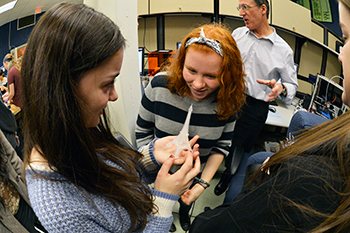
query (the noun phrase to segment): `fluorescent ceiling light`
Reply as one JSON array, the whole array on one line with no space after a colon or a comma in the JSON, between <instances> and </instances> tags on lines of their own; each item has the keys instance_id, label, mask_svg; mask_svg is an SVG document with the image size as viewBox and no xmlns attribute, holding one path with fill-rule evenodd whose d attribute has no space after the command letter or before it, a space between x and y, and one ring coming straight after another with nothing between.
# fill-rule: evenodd
<instances>
[{"instance_id":1,"label":"fluorescent ceiling light","mask_svg":"<svg viewBox=\"0 0 350 233\"><path fill-rule=\"evenodd\" d=\"M0 14L12 9L16 4L18 0L14 0L14 1L8 3L1 6L0 7Z\"/></svg>"}]
</instances>

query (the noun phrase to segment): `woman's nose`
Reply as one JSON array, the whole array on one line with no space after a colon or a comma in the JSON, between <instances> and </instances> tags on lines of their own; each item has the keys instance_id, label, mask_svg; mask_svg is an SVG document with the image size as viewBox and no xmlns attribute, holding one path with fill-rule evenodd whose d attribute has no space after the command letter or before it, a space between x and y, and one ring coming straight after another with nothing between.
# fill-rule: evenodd
<instances>
[{"instance_id":1,"label":"woman's nose","mask_svg":"<svg viewBox=\"0 0 350 233\"><path fill-rule=\"evenodd\" d=\"M205 86L204 78L202 77L198 77L194 80L193 85L194 87L198 89L199 89Z\"/></svg>"},{"instance_id":2,"label":"woman's nose","mask_svg":"<svg viewBox=\"0 0 350 233\"><path fill-rule=\"evenodd\" d=\"M110 94L109 99L109 101L116 101L118 99L118 95L115 89L114 84Z\"/></svg>"}]
</instances>

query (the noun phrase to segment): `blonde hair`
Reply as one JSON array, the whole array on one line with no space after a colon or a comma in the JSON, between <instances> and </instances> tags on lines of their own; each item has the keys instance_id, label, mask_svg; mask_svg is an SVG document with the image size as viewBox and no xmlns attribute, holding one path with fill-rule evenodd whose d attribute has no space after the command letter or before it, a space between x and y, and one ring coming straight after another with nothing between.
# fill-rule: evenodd
<instances>
[{"instance_id":1,"label":"blonde hair","mask_svg":"<svg viewBox=\"0 0 350 233\"><path fill-rule=\"evenodd\" d=\"M21 68L12 54L6 54L4 58L5 59L11 59L11 62L10 60L8 71L9 71L12 66L16 67L16 68L20 73L21 69Z\"/></svg>"}]
</instances>

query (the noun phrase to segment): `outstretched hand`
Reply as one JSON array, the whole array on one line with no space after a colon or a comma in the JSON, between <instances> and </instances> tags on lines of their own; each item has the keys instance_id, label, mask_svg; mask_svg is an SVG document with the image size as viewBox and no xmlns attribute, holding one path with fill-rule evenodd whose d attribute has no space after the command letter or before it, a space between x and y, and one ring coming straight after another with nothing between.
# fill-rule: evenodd
<instances>
[{"instance_id":1,"label":"outstretched hand","mask_svg":"<svg viewBox=\"0 0 350 233\"><path fill-rule=\"evenodd\" d=\"M176 136L168 136L156 140L154 143L154 152L153 152L156 159L160 164L162 164L167 160L170 155L174 155L176 149L175 145L167 146L166 144L176 138ZM194 143L199 139L199 137L198 135L195 135L189 142L192 148L194 154L190 153L195 161L199 154L198 148L199 150L199 145ZM174 160L174 165L180 165L184 163L186 159L187 154L185 150L184 150L180 153L179 157Z\"/></svg>"},{"instance_id":2,"label":"outstretched hand","mask_svg":"<svg viewBox=\"0 0 350 233\"><path fill-rule=\"evenodd\" d=\"M271 88L271 92L267 95L270 96L264 101L268 102L275 99L277 97L282 93L283 89L282 84L276 82L278 81L274 80L276 79L268 80L257 79L256 81L260 84L264 84Z\"/></svg>"},{"instance_id":3,"label":"outstretched hand","mask_svg":"<svg viewBox=\"0 0 350 233\"><path fill-rule=\"evenodd\" d=\"M185 154L184 157L184 162L180 169L174 173L170 175L169 171L171 167L174 163L175 159L173 155L169 156L164 162L161 168L158 173L157 177L154 184L154 189L160 191L171 194L177 195L181 195L188 190L193 181L195 176L200 172L200 161L198 156L194 159L192 152L188 151L181 151Z\"/></svg>"}]
</instances>

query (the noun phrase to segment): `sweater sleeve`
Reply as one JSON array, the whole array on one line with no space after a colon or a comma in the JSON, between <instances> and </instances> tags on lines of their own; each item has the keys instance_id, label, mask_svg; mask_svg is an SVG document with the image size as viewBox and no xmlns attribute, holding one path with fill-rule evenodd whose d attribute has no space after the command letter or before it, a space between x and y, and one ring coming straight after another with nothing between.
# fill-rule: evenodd
<instances>
[{"instance_id":1,"label":"sweater sleeve","mask_svg":"<svg viewBox=\"0 0 350 233\"><path fill-rule=\"evenodd\" d=\"M143 232L156 233L168 233L173 220L172 211L175 204L180 197L180 196L165 193L152 189L152 193L154 197L154 202L156 206L157 210L155 214L148 217L150 221L147 225Z\"/></svg>"},{"instance_id":2,"label":"sweater sleeve","mask_svg":"<svg viewBox=\"0 0 350 233\"><path fill-rule=\"evenodd\" d=\"M156 177L161 166L155 158L154 153L153 155L154 147L154 141L157 139L154 139L147 145L139 149L139 152L144 155L143 156L140 162L142 167L144 168L143 180L148 184L153 183Z\"/></svg>"},{"instance_id":3,"label":"sweater sleeve","mask_svg":"<svg viewBox=\"0 0 350 233\"><path fill-rule=\"evenodd\" d=\"M30 202L35 213L46 230L51 233L68 232L100 232L105 233L110 232L128 232L131 225L131 220L129 214L122 206L113 204L106 198L100 195L91 194L67 181L60 175L54 172L45 166L33 166L34 171L29 168L26 169L26 178ZM155 190L151 190L154 197L154 202L158 208L157 214L147 216L149 221L142 232L157 233L164 233L169 231L172 221L171 211L179 196L168 194ZM40 173L42 177L36 175L36 173ZM50 179L42 178L49 177Z\"/></svg>"}]
</instances>

